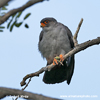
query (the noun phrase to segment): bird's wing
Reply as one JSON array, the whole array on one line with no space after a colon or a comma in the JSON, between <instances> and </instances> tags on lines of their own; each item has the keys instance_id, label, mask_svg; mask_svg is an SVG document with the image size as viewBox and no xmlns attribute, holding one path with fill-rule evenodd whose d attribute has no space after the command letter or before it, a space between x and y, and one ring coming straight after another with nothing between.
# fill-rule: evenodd
<instances>
[{"instance_id":1,"label":"bird's wing","mask_svg":"<svg viewBox=\"0 0 100 100\"><path fill-rule=\"evenodd\" d=\"M38 48L38 49L40 52L43 58L44 58L41 52L40 47L40 43L43 38L43 34L44 32L42 30L39 36Z\"/></svg>"},{"instance_id":2,"label":"bird's wing","mask_svg":"<svg viewBox=\"0 0 100 100\"><path fill-rule=\"evenodd\" d=\"M39 43L42 39L43 37L43 31L41 31L39 38Z\"/></svg>"},{"instance_id":3,"label":"bird's wing","mask_svg":"<svg viewBox=\"0 0 100 100\"><path fill-rule=\"evenodd\" d=\"M65 28L67 32L68 37L70 42L71 48L74 48L73 36L72 33L68 27L62 24Z\"/></svg>"},{"instance_id":4,"label":"bird's wing","mask_svg":"<svg viewBox=\"0 0 100 100\"><path fill-rule=\"evenodd\" d=\"M71 32L67 26L64 27L69 31L67 32L68 36L69 40L70 40L71 48L75 47L74 46L73 37Z\"/></svg>"},{"instance_id":5,"label":"bird's wing","mask_svg":"<svg viewBox=\"0 0 100 100\"><path fill-rule=\"evenodd\" d=\"M70 84L71 79L73 75L75 62L74 59L74 55L72 55L72 56L68 58L68 62L67 75L67 83ZM66 26L62 24L65 28L67 32L68 38L70 42L71 48L74 48L73 36L69 28Z\"/></svg>"},{"instance_id":6,"label":"bird's wing","mask_svg":"<svg viewBox=\"0 0 100 100\"><path fill-rule=\"evenodd\" d=\"M73 75L75 62L74 59L74 55L73 55L70 57L68 58L72 60L69 61L70 63L69 67L70 66L68 69L67 74L67 83L70 84L71 79ZM65 26L66 30L67 30L67 34L70 42L71 48L75 48L74 47L73 37L71 32L67 26Z\"/></svg>"}]
</instances>

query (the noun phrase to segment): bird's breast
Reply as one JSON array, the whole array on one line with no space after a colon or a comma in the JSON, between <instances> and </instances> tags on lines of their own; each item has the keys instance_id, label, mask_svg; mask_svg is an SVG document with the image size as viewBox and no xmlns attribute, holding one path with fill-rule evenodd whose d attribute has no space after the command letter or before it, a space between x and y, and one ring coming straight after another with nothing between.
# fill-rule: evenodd
<instances>
[{"instance_id":1,"label":"bird's breast","mask_svg":"<svg viewBox=\"0 0 100 100\"><path fill-rule=\"evenodd\" d=\"M44 31L43 38L40 43L40 49L38 50L40 50L42 55L44 56L42 57L49 58L54 58L56 54L56 56L58 56L63 53L64 54L68 52L69 50L70 52L70 45L66 31L67 30L63 31L63 29L59 28L57 28L51 31L45 32Z\"/></svg>"},{"instance_id":2,"label":"bird's breast","mask_svg":"<svg viewBox=\"0 0 100 100\"><path fill-rule=\"evenodd\" d=\"M43 57L47 58L50 57L54 57L54 56L56 53L57 46L56 48L57 44L57 38L56 34L51 33L47 32L49 33L44 33L43 39L41 40L40 45L40 50L43 56Z\"/></svg>"}]
</instances>

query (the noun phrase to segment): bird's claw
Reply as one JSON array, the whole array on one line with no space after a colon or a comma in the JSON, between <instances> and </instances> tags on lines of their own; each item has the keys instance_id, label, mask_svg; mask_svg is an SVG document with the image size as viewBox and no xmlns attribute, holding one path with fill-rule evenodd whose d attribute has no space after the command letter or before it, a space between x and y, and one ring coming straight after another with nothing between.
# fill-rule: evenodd
<instances>
[{"instance_id":1,"label":"bird's claw","mask_svg":"<svg viewBox=\"0 0 100 100\"><path fill-rule=\"evenodd\" d=\"M61 61L57 60L62 66L63 64Z\"/></svg>"},{"instance_id":2,"label":"bird's claw","mask_svg":"<svg viewBox=\"0 0 100 100\"><path fill-rule=\"evenodd\" d=\"M62 63L64 60L63 55L58 55L60 56L56 56L53 61L53 65L57 64L57 66L59 62L62 66L64 64Z\"/></svg>"},{"instance_id":3,"label":"bird's claw","mask_svg":"<svg viewBox=\"0 0 100 100\"><path fill-rule=\"evenodd\" d=\"M54 57L53 64L53 65L57 64L58 65L57 59L55 58Z\"/></svg>"},{"instance_id":4,"label":"bird's claw","mask_svg":"<svg viewBox=\"0 0 100 100\"><path fill-rule=\"evenodd\" d=\"M60 61L62 61L63 63L64 59L64 58L62 54L60 54L59 57L60 57Z\"/></svg>"}]
</instances>

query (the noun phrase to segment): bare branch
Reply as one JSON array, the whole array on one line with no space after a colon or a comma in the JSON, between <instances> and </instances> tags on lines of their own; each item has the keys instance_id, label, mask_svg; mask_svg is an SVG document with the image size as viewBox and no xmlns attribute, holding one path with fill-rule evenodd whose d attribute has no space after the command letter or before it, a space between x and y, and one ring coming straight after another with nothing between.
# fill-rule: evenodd
<instances>
[{"instance_id":1,"label":"bare branch","mask_svg":"<svg viewBox=\"0 0 100 100\"><path fill-rule=\"evenodd\" d=\"M10 0L0 0L0 8L7 4L9 1L12 1Z\"/></svg>"},{"instance_id":2,"label":"bare branch","mask_svg":"<svg viewBox=\"0 0 100 100\"><path fill-rule=\"evenodd\" d=\"M16 9L14 9L10 11L0 18L0 25L4 23L8 18L14 14L16 14L18 12L22 11L31 6L39 2L43 2L45 0L31 0L29 1L24 5L23 6Z\"/></svg>"},{"instance_id":3,"label":"bare branch","mask_svg":"<svg viewBox=\"0 0 100 100\"><path fill-rule=\"evenodd\" d=\"M46 70L47 70L47 67L42 67L40 70L34 73L29 74L25 76L20 84L22 86L26 85L26 81L25 83L26 79L36 76L40 76L38 75L42 73Z\"/></svg>"},{"instance_id":4,"label":"bare branch","mask_svg":"<svg viewBox=\"0 0 100 100\"><path fill-rule=\"evenodd\" d=\"M73 37L74 45L75 46L79 45L78 44L77 37L78 37L78 33L82 24L83 20L83 18L82 18L79 24L75 33Z\"/></svg>"},{"instance_id":5,"label":"bare branch","mask_svg":"<svg viewBox=\"0 0 100 100\"><path fill-rule=\"evenodd\" d=\"M25 86L25 87L20 90L24 91L26 87L27 87L31 80L31 77L28 82ZM16 100L20 97L17 96L15 100Z\"/></svg>"},{"instance_id":6,"label":"bare branch","mask_svg":"<svg viewBox=\"0 0 100 100\"><path fill-rule=\"evenodd\" d=\"M25 99L38 100L59 100L61 99L57 99L49 97L48 97L41 95L29 92L23 91L21 90L8 88L0 87L0 99L1 99L8 96L17 96Z\"/></svg>"},{"instance_id":7,"label":"bare branch","mask_svg":"<svg viewBox=\"0 0 100 100\"><path fill-rule=\"evenodd\" d=\"M95 38L97 39L90 40L85 42L78 45L72 50L65 55L64 58L66 58L81 51L91 46L95 45L100 44L100 37Z\"/></svg>"},{"instance_id":8,"label":"bare branch","mask_svg":"<svg viewBox=\"0 0 100 100\"><path fill-rule=\"evenodd\" d=\"M100 37L99 37L96 39L90 40L85 42L78 45L72 50L65 55L64 54L64 59L65 59L70 56L75 54L91 46L95 45L100 44ZM29 74L25 76L20 84L21 84L21 86L25 85L26 83L25 82L28 78L36 76L40 76L38 75L40 74L47 70L49 71L54 67L56 66L52 64L50 65L49 65L40 69L40 70L34 73Z\"/></svg>"}]
</instances>

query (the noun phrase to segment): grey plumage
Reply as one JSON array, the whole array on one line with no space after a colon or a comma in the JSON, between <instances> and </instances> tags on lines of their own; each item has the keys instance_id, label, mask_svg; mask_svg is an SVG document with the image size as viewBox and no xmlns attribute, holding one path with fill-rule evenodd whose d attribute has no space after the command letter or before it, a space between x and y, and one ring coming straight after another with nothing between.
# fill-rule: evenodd
<instances>
[{"instance_id":1,"label":"grey plumage","mask_svg":"<svg viewBox=\"0 0 100 100\"><path fill-rule=\"evenodd\" d=\"M47 65L52 63L54 58L55 57L60 55L60 54L64 55L70 51L70 50L74 48L74 42L73 44L72 34L70 30L69 31L68 27L56 21L56 19L52 18L46 18L42 19L40 23L44 23L45 25L46 26L42 27L43 29L40 34L38 46L39 47L39 51L40 51L44 59L45 57L47 61ZM74 67L74 54L73 56L68 58L69 59L65 59L67 60L67 64L66 61L63 62L64 66L60 65L56 65L52 70L48 72L48 71L45 72L43 80L45 83L50 84L59 83L65 81L66 79L68 84L69 84L72 76L73 75Z\"/></svg>"}]
</instances>

